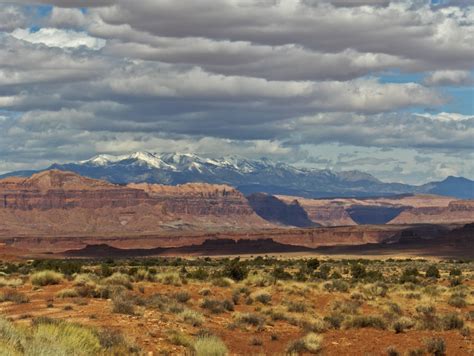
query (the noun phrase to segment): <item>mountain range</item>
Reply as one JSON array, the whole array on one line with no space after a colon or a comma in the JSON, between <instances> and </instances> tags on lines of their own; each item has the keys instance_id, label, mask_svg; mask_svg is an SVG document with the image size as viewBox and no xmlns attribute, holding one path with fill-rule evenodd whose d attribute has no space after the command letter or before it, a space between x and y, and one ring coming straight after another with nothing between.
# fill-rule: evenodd
<instances>
[{"instance_id":1,"label":"mountain range","mask_svg":"<svg viewBox=\"0 0 474 356\"><path fill-rule=\"evenodd\" d=\"M385 196L404 194L434 194L450 196L462 199L474 199L474 181L461 177L447 177L444 181L432 182L418 186L400 183L389 183L383 182L371 175L357 170L337 172L324 169L299 168L285 163L275 162L265 158L259 159L249 159L236 156L213 158L187 153L163 153L137 152L132 154L116 156L102 154L83 161L61 164L54 164L44 170L55 169L74 172L87 177L106 180L113 183L123 184L143 182L174 185L199 182L215 184L227 184L235 187L245 194L260 192L315 198L328 197L362 197ZM1 175L0 178L11 176L29 176L40 171L18 171Z\"/></svg>"}]
</instances>

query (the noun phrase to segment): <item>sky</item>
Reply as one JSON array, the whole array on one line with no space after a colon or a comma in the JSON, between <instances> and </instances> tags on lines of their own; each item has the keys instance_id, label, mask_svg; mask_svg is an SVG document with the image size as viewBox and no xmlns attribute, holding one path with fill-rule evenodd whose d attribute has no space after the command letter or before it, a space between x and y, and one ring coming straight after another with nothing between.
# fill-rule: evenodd
<instances>
[{"instance_id":1,"label":"sky","mask_svg":"<svg viewBox=\"0 0 474 356\"><path fill-rule=\"evenodd\" d=\"M4 2L0 1L0 172L43 168L54 162L68 162L86 159L98 154L122 154L138 151L163 152L190 152L212 156L235 154L251 158L265 157L303 167L323 169L366 171L385 181L419 184L453 175L474 179L474 2L470 0L189 0L21 0Z\"/></svg>"}]
</instances>

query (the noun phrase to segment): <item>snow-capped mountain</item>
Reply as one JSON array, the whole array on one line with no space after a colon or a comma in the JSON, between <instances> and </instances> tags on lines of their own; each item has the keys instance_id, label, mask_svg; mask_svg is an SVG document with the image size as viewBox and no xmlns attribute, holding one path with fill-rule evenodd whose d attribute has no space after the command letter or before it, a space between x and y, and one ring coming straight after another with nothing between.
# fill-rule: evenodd
<instances>
[{"instance_id":1,"label":"snow-capped mountain","mask_svg":"<svg viewBox=\"0 0 474 356\"><path fill-rule=\"evenodd\" d=\"M356 197L416 193L434 193L456 196L460 198L474 198L474 182L467 179L457 180L457 184L445 184L455 178L449 177L446 181L429 183L422 186L414 186L398 183L384 183L371 175L360 171L335 172L327 170L300 168L287 164L266 159L249 159L237 156L215 158L205 157L189 153L164 153L136 152L131 154L117 156L101 154L84 161L64 164L54 164L47 168L71 171L93 178L104 179L114 183L124 184L132 182L145 182L175 185L193 182L228 184L236 187L246 194L257 192L313 197L358 196ZM32 175L33 171L14 172L7 175Z\"/></svg>"}]
</instances>

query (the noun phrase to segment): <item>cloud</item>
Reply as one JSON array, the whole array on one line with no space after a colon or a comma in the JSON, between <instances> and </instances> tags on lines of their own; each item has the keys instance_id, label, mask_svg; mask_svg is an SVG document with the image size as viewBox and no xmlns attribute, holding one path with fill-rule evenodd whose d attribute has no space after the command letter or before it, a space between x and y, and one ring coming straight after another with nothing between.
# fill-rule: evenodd
<instances>
[{"instance_id":1,"label":"cloud","mask_svg":"<svg viewBox=\"0 0 474 356\"><path fill-rule=\"evenodd\" d=\"M23 0L13 5L2 5L0 18L0 84L0 135L1 169L25 167L27 163L61 161L86 158L97 153L124 153L131 150L165 150L194 151L215 155L235 152L253 157L268 156L302 164L338 168L337 162L355 167L361 164L374 173L380 167L380 175L413 179L427 176L415 165L415 155L427 155L432 161L420 162L426 170L448 171L439 165L445 158L460 172L474 175L462 161L468 157L474 141L473 117L465 110L455 110L456 100L449 102L453 87L472 85L474 25L474 7L461 1L434 7L426 1L342 0L303 1L281 0L166 1L136 1ZM381 154L393 155L403 148L413 158L398 157L396 162ZM32 4L55 5L42 15ZM328 145L335 147L341 159L327 150L323 154L317 150ZM451 156L432 158L441 153ZM362 151L349 157L354 149Z\"/></svg>"},{"instance_id":2,"label":"cloud","mask_svg":"<svg viewBox=\"0 0 474 356\"><path fill-rule=\"evenodd\" d=\"M26 17L19 7L14 5L2 4L0 2L0 31L9 31L16 28L23 26L26 22Z\"/></svg>"},{"instance_id":3,"label":"cloud","mask_svg":"<svg viewBox=\"0 0 474 356\"><path fill-rule=\"evenodd\" d=\"M431 72L424 80L424 84L431 86L443 86L454 85L456 86L473 84L473 80L471 75L469 71L455 70L442 70L440 71Z\"/></svg>"},{"instance_id":4,"label":"cloud","mask_svg":"<svg viewBox=\"0 0 474 356\"><path fill-rule=\"evenodd\" d=\"M97 50L105 46L105 40L92 37L83 32L78 32L71 30L64 30L53 28L42 28L35 32L25 29L16 29L10 34L15 38L32 43L40 43L50 47L73 48L84 46L93 49Z\"/></svg>"}]
</instances>

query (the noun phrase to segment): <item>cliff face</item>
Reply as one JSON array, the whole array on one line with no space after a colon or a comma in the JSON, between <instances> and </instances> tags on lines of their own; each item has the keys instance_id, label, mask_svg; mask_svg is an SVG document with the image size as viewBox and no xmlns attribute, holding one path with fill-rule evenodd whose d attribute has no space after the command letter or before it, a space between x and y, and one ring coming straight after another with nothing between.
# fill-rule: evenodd
<instances>
[{"instance_id":1,"label":"cliff face","mask_svg":"<svg viewBox=\"0 0 474 356\"><path fill-rule=\"evenodd\" d=\"M168 186L156 184L129 184L128 188L138 189L147 193L155 201L163 206L163 210L167 213L183 215L194 215L201 216L205 215L245 217L254 217L255 213L249 205L244 196L238 191L232 187L225 185L217 185L201 183L193 183L175 186Z\"/></svg>"},{"instance_id":2,"label":"cliff face","mask_svg":"<svg viewBox=\"0 0 474 356\"><path fill-rule=\"evenodd\" d=\"M307 227L316 226L317 224L310 220L306 212L296 200L286 203L276 197L263 193L255 193L248 196L247 198L252 208L257 214L264 219L279 224L300 227Z\"/></svg>"},{"instance_id":3,"label":"cliff face","mask_svg":"<svg viewBox=\"0 0 474 356\"><path fill-rule=\"evenodd\" d=\"M447 207L424 207L410 208L405 210L392 220L389 223L394 224L430 223L467 223L474 222L474 200L459 200L450 202Z\"/></svg>"},{"instance_id":4,"label":"cliff face","mask_svg":"<svg viewBox=\"0 0 474 356\"><path fill-rule=\"evenodd\" d=\"M86 208L94 209L108 207L124 207L133 206L145 203L152 204L154 203L144 191L116 186L103 181L90 179L67 172L55 171L46 171L26 179L12 178L0 181L0 208L25 210L38 209L42 210L57 209Z\"/></svg>"},{"instance_id":5,"label":"cliff face","mask_svg":"<svg viewBox=\"0 0 474 356\"><path fill-rule=\"evenodd\" d=\"M401 196L374 198L364 198L309 199L290 196L278 196L278 198L286 202L292 201L296 199L305 210L311 220L324 226L333 226L367 224L406 224L429 223L463 223L474 221L474 200L458 200L454 198L431 195L403 195Z\"/></svg>"},{"instance_id":6,"label":"cliff face","mask_svg":"<svg viewBox=\"0 0 474 356\"><path fill-rule=\"evenodd\" d=\"M143 185L119 186L102 181L85 178L72 173L59 171L46 171L28 178L10 178L0 181L0 235L88 234L121 234L156 233L184 229L199 229L204 230L222 227L230 229L269 225L254 213L243 195L231 187L205 184L188 184L183 186L171 187L156 185Z\"/></svg>"}]
</instances>

